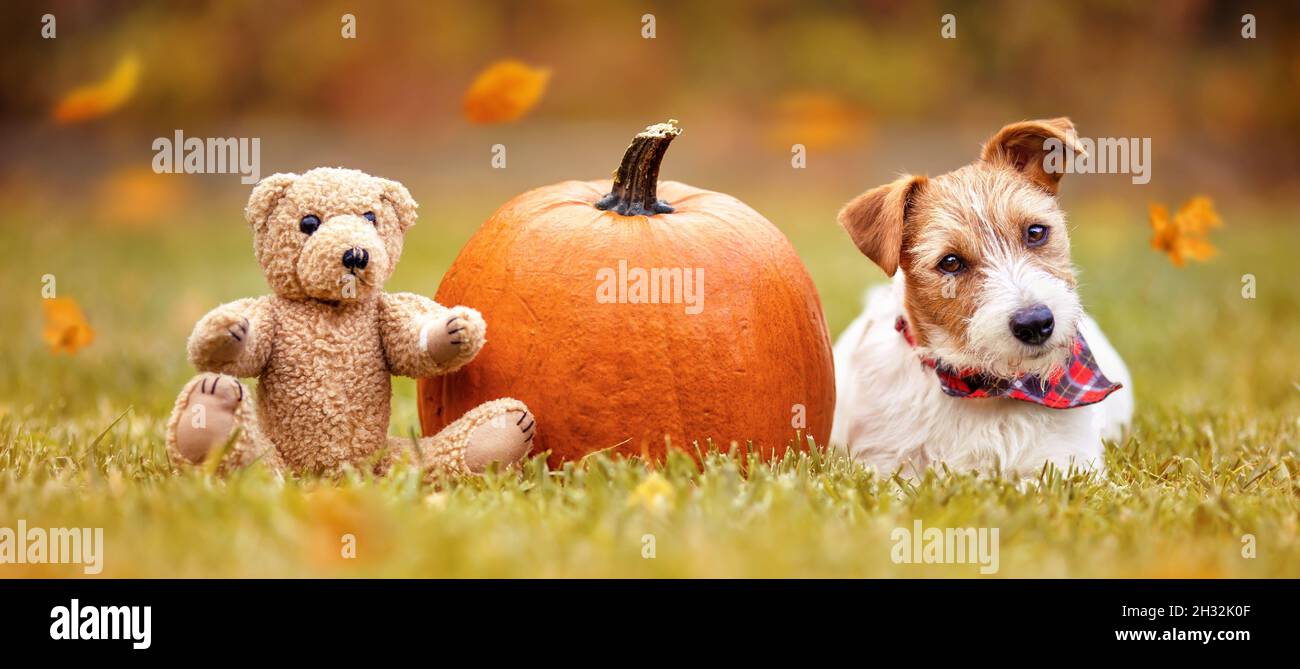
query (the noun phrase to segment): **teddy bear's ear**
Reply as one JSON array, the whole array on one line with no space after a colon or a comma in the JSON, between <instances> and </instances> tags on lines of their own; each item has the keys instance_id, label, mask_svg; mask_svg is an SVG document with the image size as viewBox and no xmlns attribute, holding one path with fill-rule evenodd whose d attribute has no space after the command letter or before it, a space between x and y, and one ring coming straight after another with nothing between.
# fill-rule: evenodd
<instances>
[{"instance_id":1,"label":"teddy bear's ear","mask_svg":"<svg viewBox=\"0 0 1300 669\"><path fill-rule=\"evenodd\" d=\"M276 173L261 180L254 188L245 209L245 219L251 226L256 227L266 222L268 218L285 194L286 190L300 177L293 173Z\"/></svg>"},{"instance_id":2,"label":"teddy bear's ear","mask_svg":"<svg viewBox=\"0 0 1300 669\"><path fill-rule=\"evenodd\" d=\"M403 231L414 225L417 217L417 211L418 205L405 186L396 181L382 179L384 190L382 199L394 208Z\"/></svg>"}]
</instances>

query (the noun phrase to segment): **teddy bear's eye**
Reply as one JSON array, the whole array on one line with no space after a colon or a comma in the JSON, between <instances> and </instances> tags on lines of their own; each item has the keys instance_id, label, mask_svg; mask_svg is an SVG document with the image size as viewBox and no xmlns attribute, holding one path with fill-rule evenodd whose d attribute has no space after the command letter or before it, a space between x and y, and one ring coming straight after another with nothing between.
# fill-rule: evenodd
<instances>
[{"instance_id":1,"label":"teddy bear's eye","mask_svg":"<svg viewBox=\"0 0 1300 669\"><path fill-rule=\"evenodd\" d=\"M307 235L313 234L320 227L320 220L316 215L308 215L303 217L300 222L300 230Z\"/></svg>"},{"instance_id":2,"label":"teddy bear's eye","mask_svg":"<svg viewBox=\"0 0 1300 669\"><path fill-rule=\"evenodd\" d=\"M373 224L376 223L376 217L374 213L370 211L363 213L364 218Z\"/></svg>"}]
</instances>

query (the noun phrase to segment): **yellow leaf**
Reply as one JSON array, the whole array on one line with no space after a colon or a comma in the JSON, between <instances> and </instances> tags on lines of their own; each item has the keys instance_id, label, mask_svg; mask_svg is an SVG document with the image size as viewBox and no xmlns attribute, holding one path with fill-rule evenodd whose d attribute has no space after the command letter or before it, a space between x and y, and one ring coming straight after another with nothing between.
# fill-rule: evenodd
<instances>
[{"instance_id":1,"label":"yellow leaf","mask_svg":"<svg viewBox=\"0 0 1300 669\"><path fill-rule=\"evenodd\" d=\"M80 86L70 91L63 96L52 112L53 119L59 124L72 124L100 117L111 112L119 107L129 99L136 89L140 68L138 58L133 54L127 54L121 58L112 73L106 78L96 83Z\"/></svg>"},{"instance_id":2,"label":"yellow leaf","mask_svg":"<svg viewBox=\"0 0 1300 669\"><path fill-rule=\"evenodd\" d=\"M1185 232L1202 234L1213 228L1221 227L1222 222L1214 208L1212 200L1205 196L1195 196L1180 208L1175 217Z\"/></svg>"},{"instance_id":3,"label":"yellow leaf","mask_svg":"<svg viewBox=\"0 0 1300 669\"><path fill-rule=\"evenodd\" d=\"M675 496L675 491L671 484L656 471L642 481L628 496L628 506L641 506L649 511L658 512L672 508Z\"/></svg>"},{"instance_id":4,"label":"yellow leaf","mask_svg":"<svg viewBox=\"0 0 1300 669\"><path fill-rule=\"evenodd\" d=\"M374 506L372 499L353 489L340 489L327 486L308 491L304 496L305 521L302 525L301 545L306 559L317 568L331 570L367 563L386 555L392 550L393 533L381 510Z\"/></svg>"},{"instance_id":5,"label":"yellow leaf","mask_svg":"<svg viewBox=\"0 0 1300 669\"><path fill-rule=\"evenodd\" d=\"M94 340L95 334L87 322L79 305L73 298L50 298L42 300L45 320L43 338L54 353L65 352L74 355L79 349L88 345Z\"/></svg>"},{"instance_id":6,"label":"yellow leaf","mask_svg":"<svg viewBox=\"0 0 1300 669\"><path fill-rule=\"evenodd\" d=\"M1205 262L1217 254L1217 249L1206 240L1199 238L1185 238L1180 241L1180 254L1195 260Z\"/></svg>"},{"instance_id":7,"label":"yellow leaf","mask_svg":"<svg viewBox=\"0 0 1300 669\"><path fill-rule=\"evenodd\" d=\"M1171 246L1169 236L1171 228L1167 208L1162 205L1151 203L1149 207L1149 218L1153 233L1151 244L1153 249L1160 251L1168 251Z\"/></svg>"},{"instance_id":8,"label":"yellow leaf","mask_svg":"<svg viewBox=\"0 0 1300 669\"><path fill-rule=\"evenodd\" d=\"M1184 267L1187 258L1203 262L1215 256L1218 251L1206 237L1210 229L1222 227L1222 221L1214 208L1212 200L1205 196L1196 196L1180 207L1171 220L1165 206L1153 203L1149 205L1149 219L1153 234L1151 245L1153 249L1166 253L1175 266Z\"/></svg>"},{"instance_id":9,"label":"yellow leaf","mask_svg":"<svg viewBox=\"0 0 1300 669\"><path fill-rule=\"evenodd\" d=\"M541 98L547 86L551 73L550 68L535 68L517 60L502 60L494 63L478 75L466 94L464 101L464 114L470 122L485 124L498 123L518 120L531 110Z\"/></svg>"}]
</instances>

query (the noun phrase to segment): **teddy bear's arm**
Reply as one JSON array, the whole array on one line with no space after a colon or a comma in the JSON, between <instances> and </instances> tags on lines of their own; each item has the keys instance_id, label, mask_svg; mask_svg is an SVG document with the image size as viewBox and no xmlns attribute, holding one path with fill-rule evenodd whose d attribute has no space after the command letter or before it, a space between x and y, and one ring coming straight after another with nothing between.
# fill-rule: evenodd
<instances>
[{"instance_id":1,"label":"teddy bear's arm","mask_svg":"<svg viewBox=\"0 0 1300 669\"><path fill-rule=\"evenodd\" d=\"M242 299L220 305L201 318L194 328L187 345L189 360L199 371L221 373L239 377L254 377L259 375L268 362L272 340L269 331L271 318L268 298L261 297Z\"/></svg>"},{"instance_id":2,"label":"teddy bear's arm","mask_svg":"<svg viewBox=\"0 0 1300 669\"><path fill-rule=\"evenodd\" d=\"M452 372L462 367L475 357L485 342L486 325L477 310L462 306L445 307L428 298L410 293L385 293L380 295L380 333L390 372L397 375L418 378L428 377Z\"/></svg>"}]
</instances>

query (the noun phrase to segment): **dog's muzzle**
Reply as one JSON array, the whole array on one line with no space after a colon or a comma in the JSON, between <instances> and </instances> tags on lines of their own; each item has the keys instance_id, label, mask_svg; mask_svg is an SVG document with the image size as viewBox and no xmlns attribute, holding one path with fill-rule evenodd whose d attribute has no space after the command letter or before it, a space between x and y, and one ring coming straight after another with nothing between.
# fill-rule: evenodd
<instances>
[{"instance_id":1,"label":"dog's muzzle","mask_svg":"<svg viewBox=\"0 0 1300 669\"><path fill-rule=\"evenodd\" d=\"M1054 329L1054 317L1050 309L1044 305L1040 304L1015 312L1012 316L1009 325L1013 336L1023 343L1031 345L1040 345L1050 339Z\"/></svg>"}]
</instances>

